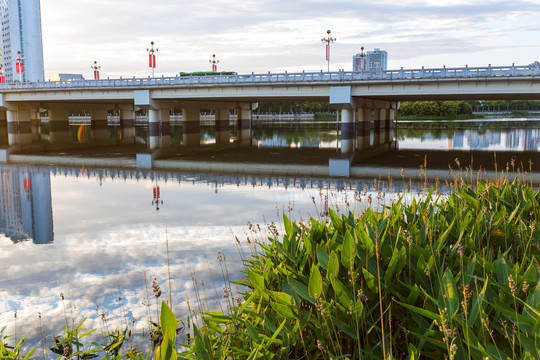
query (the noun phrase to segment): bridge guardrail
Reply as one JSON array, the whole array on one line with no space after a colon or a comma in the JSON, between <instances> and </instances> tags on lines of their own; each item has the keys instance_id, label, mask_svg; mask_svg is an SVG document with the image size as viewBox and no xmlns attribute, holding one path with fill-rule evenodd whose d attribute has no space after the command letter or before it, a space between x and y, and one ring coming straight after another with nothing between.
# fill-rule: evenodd
<instances>
[{"instance_id":1,"label":"bridge guardrail","mask_svg":"<svg viewBox=\"0 0 540 360\"><path fill-rule=\"evenodd\" d=\"M327 72L275 73L260 74L210 75L186 75L170 77L150 78L131 78L88 80L75 80L63 82L58 81L36 82L29 82L21 83L17 82L1 84L0 90L22 90L66 88L109 87L141 87L171 85L239 84L313 82L344 81L399 80L438 79L507 77L512 76L540 76L540 66L535 64L522 66L476 67L453 68L407 69L380 71L371 71L355 72L349 71Z\"/></svg>"}]
</instances>

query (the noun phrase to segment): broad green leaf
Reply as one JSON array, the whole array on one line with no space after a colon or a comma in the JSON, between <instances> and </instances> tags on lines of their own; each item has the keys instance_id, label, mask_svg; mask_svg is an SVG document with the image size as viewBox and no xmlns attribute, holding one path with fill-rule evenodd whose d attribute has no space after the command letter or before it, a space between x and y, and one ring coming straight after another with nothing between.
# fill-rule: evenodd
<instances>
[{"instance_id":1,"label":"broad green leaf","mask_svg":"<svg viewBox=\"0 0 540 360\"><path fill-rule=\"evenodd\" d=\"M323 269L327 270L328 268L329 256L327 252L319 245L318 244L316 250L317 254L317 258L319 263Z\"/></svg>"},{"instance_id":2,"label":"broad green leaf","mask_svg":"<svg viewBox=\"0 0 540 360\"><path fill-rule=\"evenodd\" d=\"M341 330L343 331L343 333L354 339L355 339L359 336L358 335L354 328L349 325L343 321L333 316L331 318L333 323Z\"/></svg>"},{"instance_id":3,"label":"broad green leaf","mask_svg":"<svg viewBox=\"0 0 540 360\"><path fill-rule=\"evenodd\" d=\"M439 298L439 302L443 304L446 308L447 306L449 313L451 319L459 309L459 300L456 286L454 277L452 273L447 269L442 276L442 280L441 284L442 288L442 293Z\"/></svg>"},{"instance_id":4,"label":"broad green leaf","mask_svg":"<svg viewBox=\"0 0 540 360\"><path fill-rule=\"evenodd\" d=\"M396 270L397 261L399 256L399 252L397 248L395 248L393 252L392 256L386 270L384 280L385 278L385 282L390 283L394 274L395 268Z\"/></svg>"},{"instance_id":5,"label":"broad green leaf","mask_svg":"<svg viewBox=\"0 0 540 360\"><path fill-rule=\"evenodd\" d=\"M472 328L477 321L479 317L482 310L482 306L486 291L488 283L488 278L486 278L484 285L481 291L478 295L478 296L475 295L471 309L468 319L468 323L471 328Z\"/></svg>"},{"instance_id":6,"label":"broad green leaf","mask_svg":"<svg viewBox=\"0 0 540 360\"><path fill-rule=\"evenodd\" d=\"M311 273L309 279L309 283L308 288L309 296L313 298L321 297L323 294L323 288L322 277L319 270L317 266L313 266L311 270Z\"/></svg>"},{"instance_id":7,"label":"broad green leaf","mask_svg":"<svg viewBox=\"0 0 540 360\"><path fill-rule=\"evenodd\" d=\"M303 283L299 281L289 277L287 281L293 290L304 299L308 301L313 304L317 304L314 298L309 295L308 286L307 286Z\"/></svg>"},{"instance_id":8,"label":"broad green leaf","mask_svg":"<svg viewBox=\"0 0 540 360\"><path fill-rule=\"evenodd\" d=\"M373 292L373 293L377 293L378 292L378 288L376 279L369 271L364 268L362 268L363 275L369 290Z\"/></svg>"},{"instance_id":9,"label":"broad green leaf","mask_svg":"<svg viewBox=\"0 0 540 360\"><path fill-rule=\"evenodd\" d=\"M355 242L352 236L350 231L347 231L343 240L342 250L341 255L341 261L343 265L344 265L346 269L350 269L352 265L356 251L355 250Z\"/></svg>"},{"instance_id":10,"label":"broad green leaf","mask_svg":"<svg viewBox=\"0 0 540 360\"><path fill-rule=\"evenodd\" d=\"M441 320L441 316L428 310L424 309L411 305L397 301L395 302L406 308L412 311L430 319L439 321Z\"/></svg>"},{"instance_id":11,"label":"broad green leaf","mask_svg":"<svg viewBox=\"0 0 540 360\"><path fill-rule=\"evenodd\" d=\"M248 335L256 342L254 343L260 344L260 338L258 333L254 326L251 324L249 320L246 320L245 322L246 328Z\"/></svg>"},{"instance_id":12,"label":"broad green leaf","mask_svg":"<svg viewBox=\"0 0 540 360\"><path fill-rule=\"evenodd\" d=\"M291 319L295 319L295 315L294 313L291 305L286 305L279 303L271 302L271 307L280 315L287 318Z\"/></svg>"},{"instance_id":13,"label":"broad green leaf","mask_svg":"<svg viewBox=\"0 0 540 360\"><path fill-rule=\"evenodd\" d=\"M506 263L506 260L504 256L500 256L496 261L497 265L497 281L502 285L508 285L508 275L509 275L508 271L508 267Z\"/></svg>"},{"instance_id":14,"label":"broad green leaf","mask_svg":"<svg viewBox=\"0 0 540 360\"><path fill-rule=\"evenodd\" d=\"M254 289L264 290L265 289L264 284L264 277L250 269L248 269L247 272L249 279L250 282Z\"/></svg>"},{"instance_id":15,"label":"broad green leaf","mask_svg":"<svg viewBox=\"0 0 540 360\"><path fill-rule=\"evenodd\" d=\"M336 277L337 278L339 274L339 269L340 265L339 260L337 254L333 251L332 251L328 265L328 268L326 278L329 279L332 277Z\"/></svg>"},{"instance_id":16,"label":"broad green leaf","mask_svg":"<svg viewBox=\"0 0 540 360\"><path fill-rule=\"evenodd\" d=\"M350 307L350 306L353 301L353 295L349 290L338 278L334 277L333 276L330 280L330 281L333 287L337 297L343 306L346 308Z\"/></svg>"}]
</instances>

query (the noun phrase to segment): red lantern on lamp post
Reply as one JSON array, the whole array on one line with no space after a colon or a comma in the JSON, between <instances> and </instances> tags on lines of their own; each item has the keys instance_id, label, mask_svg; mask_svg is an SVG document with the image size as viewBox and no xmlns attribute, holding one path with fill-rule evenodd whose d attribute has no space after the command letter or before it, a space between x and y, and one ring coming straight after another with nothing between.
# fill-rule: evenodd
<instances>
[{"instance_id":1,"label":"red lantern on lamp post","mask_svg":"<svg viewBox=\"0 0 540 360\"><path fill-rule=\"evenodd\" d=\"M336 41L336 38L333 38L329 35L331 35L331 31L329 30L327 30L327 38L322 38L321 41L322 42L326 44L326 60L328 63L328 71L329 73L330 55L330 44Z\"/></svg>"},{"instance_id":2,"label":"red lantern on lamp post","mask_svg":"<svg viewBox=\"0 0 540 360\"><path fill-rule=\"evenodd\" d=\"M0 84L4 84L5 83L5 79L4 70L2 65L0 65Z\"/></svg>"},{"instance_id":3,"label":"red lantern on lamp post","mask_svg":"<svg viewBox=\"0 0 540 360\"><path fill-rule=\"evenodd\" d=\"M160 188L156 180L156 184L157 185L153 186L153 196L152 205L154 205L157 212L158 210L159 212L159 205L162 204L163 204L163 200L160 199Z\"/></svg>"},{"instance_id":4,"label":"red lantern on lamp post","mask_svg":"<svg viewBox=\"0 0 540 360\"><path fill-rule=\"evenodd\" d=\"M152 70L152 77L154 77L154 71L156 67L156 55L155 55L158 51L158 49L156 47L154 50L154 41L151 41L151 47L146 49L149 55L149 66Z\"/></svg>"},{"instance_id":5,"label":"red lantern on lamp post","mask_svg":"<svg viewBox=\"0 0 540 360\"><path fill-rule=\"evenodd\" d=\"M24 67L23 60L26 58L22 57L22 54L20 50L17 52L18 56L16 59L14 59L16 63L16 73L18 73L20 78L20 82L22 82L23 77Z\"/></svg>"},{"instance_id":6,"label":"red lantern on lamp post","mask_svg":"<svg viewBox=\"0 0 540 360\"><path fill-rule=\"evenodd\" d=\"M94 61L94 65L90 68L93 69L94 73L94 80L99 80L100 76L99 75L99 69L102 67L98 66L97 65L97 61Z\"/></svg>"},{"instance_id":7,"label":"red lantern on lamp post","mask_svg":"<svg viewBox=\"0 0 540 360\"><path fill-rule=\"evenodd\" d=\"M213 72L217 72L217 65L219 62L219 60L216 60L216 56L214 53L212 56L212 60L209 60L209 61L212 65L212 70Z\"/></svg>"}]
</instances>

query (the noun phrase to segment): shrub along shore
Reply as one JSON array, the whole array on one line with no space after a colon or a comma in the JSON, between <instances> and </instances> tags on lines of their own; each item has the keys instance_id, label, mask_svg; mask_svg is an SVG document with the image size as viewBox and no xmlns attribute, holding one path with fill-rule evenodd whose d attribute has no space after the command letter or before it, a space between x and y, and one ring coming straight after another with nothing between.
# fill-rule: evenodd
<instances>
[{"instance_id":1,"label":"shrub along shore","mask_svg":"<svg viewBox=\"0 0 540 360\"><path fill-rule=\"evenodd\" d=\"M401 199L377 213L369 208L361 214L351 212L341 215L329 209L328 218L293 221L283 216L284 234L277 233L263 245L258 255L245 261L244 280L237 282L245 288L241 299L230 299L227 312L206 311L179 323L167 304L162 302L160 319L143 354L135 349L125 352L123 344L130 333L107 334L108 344L83 346L83 326L69 330L53 347L56 353L64 352L65 358L90 358L94 356L110 358L149 359L409 359L540 359L540 192L517 180L480 183L473 188L463 183L445 198L439 197L431 191L421 199L414 199L407 205ZM20 359L19 348L9 349L0 344L2 359Z\"/></svg>"}]
</instances>

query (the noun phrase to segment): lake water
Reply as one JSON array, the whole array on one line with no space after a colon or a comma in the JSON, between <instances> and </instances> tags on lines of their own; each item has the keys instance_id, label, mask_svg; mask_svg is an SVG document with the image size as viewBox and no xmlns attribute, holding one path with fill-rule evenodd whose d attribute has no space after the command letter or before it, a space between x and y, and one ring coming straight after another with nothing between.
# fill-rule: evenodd
<instances>
[{"instance_id":1,"label":"lake water","mask_svg":"<svg viewBox=\"0 0 540 360\"><path fill-rule=\"evenodd\" d=\"M273 222L281 233L280 220L283 211L296 220L306 220L310 216L321 218L326 203L341 210L354 206L359 212L369 206L395 200L404 189L401 184L378 184L370 180L349 180L188 174L127 169L97 169L0 165L0 262L3 274L0 278L0 329L6 325L6 334L27 335L28 344L38 344L41 337L39 313L44 326L46 339L50 346L52 335L61 333L66 324L88 318L85 328L103 329L105 325L111 330L129 325L141 340L148 332L148 321L156 319L156 304L150 285L154 277L163 291L160 299L171 300L174 312L184 320L190 310L197 310L196 291L208 302L208 308L218 309L225 304L222 274L225 263L217 260L218 252L226 255L226 271L232 280L241 278L242 260L254 252L254 245L271 235L269 228ZM464 130L397 130L398 148L433 149L540 151L540 129L485 130L472 128ZM254 126L253 145L261 147L334 147L338 145L335 124L285 125L280 126ZM202 138L212 141L212 132L201 133ZM241 290L233 287L231 291L236 298ZM42 355L39 345L36 351L38 359ZM139 129L139 135L144 135L144 129Z\"/></svg>"}]
</instances>

